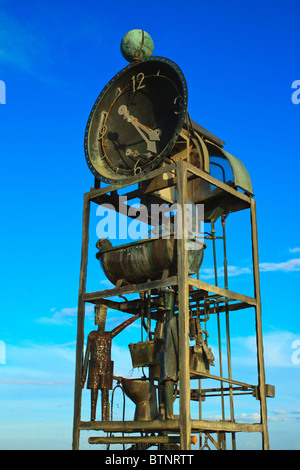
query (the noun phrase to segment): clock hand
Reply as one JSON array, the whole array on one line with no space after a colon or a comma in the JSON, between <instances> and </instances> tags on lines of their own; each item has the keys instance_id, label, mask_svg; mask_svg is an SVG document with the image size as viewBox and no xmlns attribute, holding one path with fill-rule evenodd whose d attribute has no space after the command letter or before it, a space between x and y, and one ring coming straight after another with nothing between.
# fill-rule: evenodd
<instances>
[{"instance_id":1,"label":"clock hand","mask_svg":"<svg viewBox=\"0 0 300 470\"><path fill-rule=\"evenodd\" d=\"M148 159L153 156L151 153L152 152L142 153L141 153L137 150L132 150L131 148L127 148L125 152L126 157L127 156L134 157L140 157Z\"/></svg>"},{"instance_id":2,"label":"clock hand","mask_svg":"<svg viewBox=\"0 0 300 470\"><path fill-rule=\"evenodd\" d=\"M137 157L140 155L138 151L136 150L132 150L131 148L127 148L129 149L126 149L125 154L126 156L130 156Z\"/></svg>"},{"instance_id":3,"label":"clock hand","mask_svg":"<svg viewBox=\"0 0 300 470\"><path fill-rule=\"evenodd\" d=\"M139 134L140 134L147 144L147 150L148 150L154 153L157 153L155 141L159 141L160 139L159 130L157 129L153 130L144 125L137 120L138 119L131 115L125 105L121 105L118 110L118 113L123 116L123 119L125 119L135 127ZM144 135L147 134L148 138Z\"/></svg>"}]
</instances>

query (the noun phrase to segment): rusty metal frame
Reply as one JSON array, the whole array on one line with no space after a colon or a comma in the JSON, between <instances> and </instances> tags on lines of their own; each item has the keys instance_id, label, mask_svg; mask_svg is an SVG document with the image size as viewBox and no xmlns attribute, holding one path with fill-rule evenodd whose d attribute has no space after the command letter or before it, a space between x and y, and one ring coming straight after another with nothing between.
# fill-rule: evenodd
<instances>
[{"instance_id":1,"label":"rusty metal frame","mask_svg":"<svg viewBox=\"0 0 300 470\"><path fill-rule=\"evenodd\" d=\"M158 168L135 180L106 186L98 189L93 188L84 195L81 258L78 303L77 338L74 405L73 438L73 450L79 449L80 431L88 430L129 433L162 431L180 434L180 448L188 451L191 447L190 432L206 433L217 432L219 448L225 448L224 439L225 433L231 433L234 443L234 432L260 432L262 436L262 449L269 449L269 442L267 424L266 390L264 366L258 258L258 248L256 214L256 202L247 195L215 179L207 173L184 161L179 161ZM254 298L246 296L216 285L206 283L188 275L186 250L184 237L178 241L178 275L151 282L120 287L94 292L86 292L89 234L90 203L95 202L99 204L102 197L121 189L153 178L166 172L173 172L174 177L170 183L177 186L179 204L187 203L187 178L200 178L214 185L243 203L242 209L250 208L253 266ZM178 285L179 306L180 381L179 386L179 396L180 418L166 421L156 420L148 422L142 421L81 421L81 413L82 392L81 385L81 371L83 359L85 304L98 302L109 297L148 291L155 288L171 286ZM227 316L233 310L254 307L255 311L258 375L258 395L260 402L261 418L259 423L236 423L232 412L230 421L209 421L201 419L201 395L205 396L206 391L201 391L201 374L189 370L188 351L188 314L191 300L188 298L199 291L206 291L209 300L211 294L218 301L219 311L225 311ZM229 383L228 390L232 405L234 385L239 386L241 392L250 393L256 386L235 381L231 377L227 379L221 376L209 375L221 383L220 389L215 389L222 397L224 393L223 383ZM199 379L199 420L191 419L190 411L191 389L190 384L191 374ZM131 195L138 196L138 191L133 191Z\"/></svg>"}]
</instances>

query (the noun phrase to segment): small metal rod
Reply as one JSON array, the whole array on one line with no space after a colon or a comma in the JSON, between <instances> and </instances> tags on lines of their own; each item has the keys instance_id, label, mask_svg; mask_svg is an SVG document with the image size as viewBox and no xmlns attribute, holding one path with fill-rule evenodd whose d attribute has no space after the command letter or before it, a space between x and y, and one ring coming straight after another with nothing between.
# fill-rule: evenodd
<instances>
[{"instance_id":1,"label":"small metal rod","mask_svg":"<svg viewBox=\"0 0 300 470\"><path fill-rule=\"evenodd\" d=\"M145 293L143 292L140 293L141 305L141 342L143 342L143 326L146 329L144 322L145 308Z\"/></svg>"},{"instance_id":2,"label":"small metal rod","mask_svg":"<svg viewBox=\"0 0 300 470\"><path fill-rule=\"evenodd\" d=\"M221 348L221 337L220 318L219 310L217 307L217 317L218 333L219 353L219 361L220 367L219 365L220 371L220 377L223 377L222 355ZM224 421L225 417L224 396L223 388L223 384L221 381L221 396L222 414L222 418Z\"/></svg>"},{"instance_id":3,"label":"small metal rod","mask_svg":"<svg viewBox=\"0 0 300 470\"><path fill-rule=\"evenodd\" d=\"M215 285L218 286L217 271L216 253L215 237L215 233L214 222L212 219L211 224L211 228L213 247L214 266L215 281Z\"/></svg>"},{"instance_id":4,"label":"small metal rod","mask_svg":"<svg viewBox=\"0 0 300 470\"><path fill-rule=\"evenodd\" d=\"M255 386L246 387L244 386L237 386L232 388L235 391L248 391L252 394L254 389L255 391ZM206 396L206 393L217 392L218 392L222 389L218 388L208 388L202 390L203 396ZM227 388L223 388L223 391L229 391L229 387ZM251 393L250 391L251 389Z\"/></svg>"},{"instance_id":5,"label":"small metal rod","mask_svg":"<svg viewBox=\"0 0 300 470\"><path fill-rule=\"evenodd\" d=\"M213 239L217 240L219 239L223 239L223 237L221 236L214 236L211 234L208 235L203 237L199 237L199 238L203 238L209 240L213 240Z\"/></svg>"},{"instance_id":6,"label":"small metal rod","mask_svg":"<svg viewBox=\"0 0 300 470\"><path fill-rule=\"evenodd\" d=\"M217 450L221 450L220 446L219 445L208 432L207 435L208 438L213 444L216 448Z\"/></svg>"},{"instance_id":7,"label":"small metal rod","mask_svg":"<svg viewBox=\"0 0 300 470\"><path fill-rule=\"evenodd\" d=\"M151 290L148 290L147 303L147 329L148 333L147 335L147 339L151 340Z\"/></svg>"},{"instance_id":8,"label":"small metal rod","mask_svg":"<svg viewBox=\"0 0 300 470\"><path fill-rule=\"evenodd\" d=\"M94 181L94 189L100 189L101 185L101 181L95 176Z\"/></svg>"},{"instance_id":9,"label":"small metal rod","mask_svg":"<svg viewBox=\"0 0 300 470\"><path fill-rule=\"evenodd\" d=\"M239 395L249 395L253 396L253 393L251 392L236 392L238 393L233 393L234 396ZM216 394L211 394L205 395L205 398L214 397L216 397L221 396L219 394L215 393ZM224 396L230 396L230 393L224 393Z\"/></svg>"},{"instance_id":10,"label":"small metal rod","mask_svg":"<svg viewBox=\"0 0 300 470\"><path fill-rule=\"evenodd\" d=\"M114 395L117 388L119 388L122 390L123 398L123 411L122 420L125 421L125 401L126 401L125 397L125 393L122 385L118 379L117 383L112 392L111 403L111 421L113 421L113 411ZM109 450L110 443L108 443L106 451L107 450ZM123 450L125 450L125 446L123 443ZM122 436L124 436L124 432L123 431ZM110 438L112 435L112 433L110 433Z\"/></svg>"}]
</instances>

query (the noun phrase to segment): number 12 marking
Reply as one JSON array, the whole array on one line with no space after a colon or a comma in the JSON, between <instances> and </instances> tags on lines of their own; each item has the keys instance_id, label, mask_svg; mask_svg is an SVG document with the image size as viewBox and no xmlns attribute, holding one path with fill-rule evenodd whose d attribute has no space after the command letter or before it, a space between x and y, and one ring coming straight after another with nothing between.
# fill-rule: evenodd
<instances>
[{"instance_id":1,"label":"number 12 marking","mask_svg":"<svg viewBox=\"0 0 300 470\"><path fill-rule=\"evenodd\" d=\"M133 92L137 92L136 91L145 87L142 83L145 77L144 78L144 73L140 72L137 76L132 76L133 88Z\"/></svg>"}]
</instances>

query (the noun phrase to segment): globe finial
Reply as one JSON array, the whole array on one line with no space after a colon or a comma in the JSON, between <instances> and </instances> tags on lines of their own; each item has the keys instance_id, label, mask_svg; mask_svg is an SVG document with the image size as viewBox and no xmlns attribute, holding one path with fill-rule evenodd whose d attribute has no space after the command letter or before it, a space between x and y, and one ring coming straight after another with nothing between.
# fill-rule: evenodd
<instances>
[{"instance_id":1,"label":"globe finial","mask_svg":"<svg viewBox=\"0 0 300 470\"><path fill-rule=\"evenodd\" d=\"M142 30L138 29L134 29L125 34L121 42L121 52L124 58L129 62L133 62L142 60L143 58L147 58L151 56L154 50L154 44L152 39L150 35L146 32Z\"/></svg>"}]
</instances>

